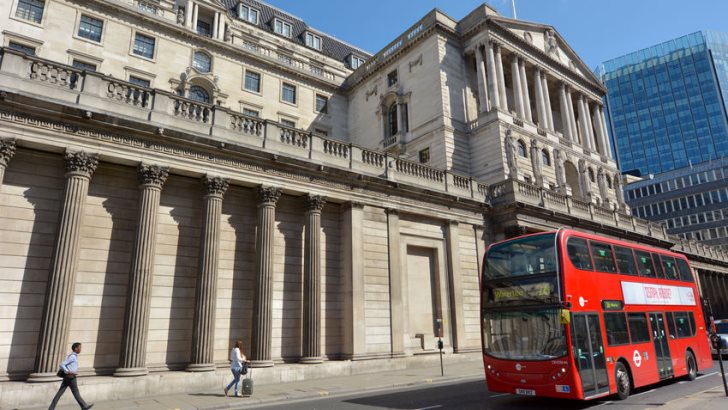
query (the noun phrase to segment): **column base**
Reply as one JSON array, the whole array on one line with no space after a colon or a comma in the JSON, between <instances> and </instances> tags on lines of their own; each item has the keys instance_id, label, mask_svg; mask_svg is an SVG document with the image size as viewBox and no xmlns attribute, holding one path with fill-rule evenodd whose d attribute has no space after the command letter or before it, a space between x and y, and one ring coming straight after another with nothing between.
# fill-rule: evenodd
<instances>
[{"instance_id":1,"label":"column base","mask_svg":"<svg viewBox=\"0 0 728 410\"><path fill-rule=\"evenodd\" d=\"M275 363L271 360L252 360L250 364L251 364L252 367L257 368L273 367Z\"/></svg>"},{"instance_id":2,"label":"column base","mask_svg":"<svg viewBox=\"0 0 728 410\"><path fill-rule=\"evenodd\" d=\"M147 368L143 367L136 368L117 368L113 374L114 377L135 377L147 375L149 372Z\"/></svg>"},{"instance_id":3,"label":"column base","mask_svg":"<svg viewBox=\"0 0 728 410\"><path fill-rule=\"evenodd\" d=\"M187 366L186 371L191 372L205 372L214 371L216 366L212 363L194 363L196 364L191 364Z\"/></svg>"},{"instance_id":4,"label":"column base","mask_svg":"<svg viewBox=\"0 0 728 410\"><path fill-rule=\"evenodd\" d=\"M62 380L54 373L32 373L26 381L30 383L45 383L56 382Z\"/></svg>"},{"instance_id":5,"label":"column base","mask_svg":"<svg viewBox=\"0 0 728 410\"><path fill-rule=\"evenodd\" d=\"M299 361L299 363L304 364L318 364L323 363L323 358L319 356L315 356L317 357L302 357Z\"/></svg>"}]
</instances>

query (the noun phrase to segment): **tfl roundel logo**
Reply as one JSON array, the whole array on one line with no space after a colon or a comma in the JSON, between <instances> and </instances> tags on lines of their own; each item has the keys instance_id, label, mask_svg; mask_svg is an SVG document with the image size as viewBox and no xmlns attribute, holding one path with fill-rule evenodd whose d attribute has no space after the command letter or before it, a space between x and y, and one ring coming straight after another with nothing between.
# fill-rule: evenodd
<instances>
[{"instance_id":1,"label":"tfl roundel logo","mask_svg":"<svg viewBox=\"0 0 728 410\"><path fill-rule=\"evenodd\" d=\"M642 362L642 357L639 351L637 350L635 350L633 354L633 360L634 364L638 367L640 367Z\"/></svg>"}]
</instances>

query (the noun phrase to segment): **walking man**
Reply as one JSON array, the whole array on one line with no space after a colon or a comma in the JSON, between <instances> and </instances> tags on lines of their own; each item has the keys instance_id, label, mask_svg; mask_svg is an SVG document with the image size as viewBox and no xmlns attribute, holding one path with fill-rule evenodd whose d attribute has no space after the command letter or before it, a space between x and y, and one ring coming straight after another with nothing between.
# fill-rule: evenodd
<instances>
[{"instance_id":1,"label":"walking man","mask_svg":"<svg viewBox=\"0 0 728 410\"><path fill-rule=\"evenodd\" d=\"M75 342L72 346L72 351L60 365L58 376L63 378L61 385L48 410L54 410L58 402L65 392L68 387L70 387L74 397L83 410L87 410L92 408L94 404L88 404L84 401L79 392L76 379L78 368L78 361L77 357L81 352L81 343Z\"/></svg>"}]
</instances>

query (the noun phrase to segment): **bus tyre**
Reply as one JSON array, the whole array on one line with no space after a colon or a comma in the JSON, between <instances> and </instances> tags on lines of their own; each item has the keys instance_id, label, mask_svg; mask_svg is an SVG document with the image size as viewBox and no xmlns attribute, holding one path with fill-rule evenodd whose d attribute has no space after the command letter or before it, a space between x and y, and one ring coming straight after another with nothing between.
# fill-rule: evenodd
<instances>
[{"instance_id":1,"label":"bus tyre","mask_svg":"<svg viewBox=\"0 0 728 410\"><path fill-rule=\"evenodd\" d=\"M617 362L615 369L616 392L619 399L624 400L628 398L631 392L631 378L629 373L625 365L621 362Z\"/></svg>"},{"instance_id":2,"label":"bus tyre","mask_svg":"<svg viewBox=\"0 0 728 410\"><path fill-rule=\"evenodd\" d=\"M686 355L686 362L687 374L686 376L687 380L692 381L696 379L697 375L697 366L696 361L694 355L691 351L688 351Z\"/></svg>"}]
</instances>

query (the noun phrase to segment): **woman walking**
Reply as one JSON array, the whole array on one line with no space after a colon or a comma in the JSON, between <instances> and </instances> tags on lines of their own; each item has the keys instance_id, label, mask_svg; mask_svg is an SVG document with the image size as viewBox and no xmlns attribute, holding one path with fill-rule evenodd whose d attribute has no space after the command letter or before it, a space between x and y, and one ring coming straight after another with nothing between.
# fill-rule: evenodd
<instances>
[{"instance_id":1,"label":"woman walking","mask_svg":"<svg viewBox=\"0 0 728 410\"><path fill-rule=\"evenodd\" d=\"M228 385L224 390L226 398L230 389L234 386L234 390L236 398L238 396L239 386L240 379L243 368L243 362L248 361L243 353L243 342L239 340L235 342L235 347L231 350L229 359L231 363L231 370L233 374L234 378Z\"/></svg>"}]
</instances>

